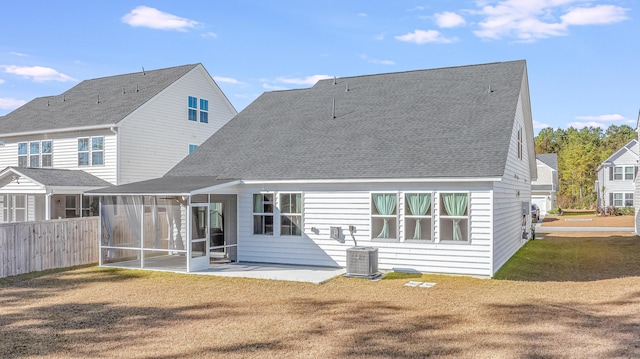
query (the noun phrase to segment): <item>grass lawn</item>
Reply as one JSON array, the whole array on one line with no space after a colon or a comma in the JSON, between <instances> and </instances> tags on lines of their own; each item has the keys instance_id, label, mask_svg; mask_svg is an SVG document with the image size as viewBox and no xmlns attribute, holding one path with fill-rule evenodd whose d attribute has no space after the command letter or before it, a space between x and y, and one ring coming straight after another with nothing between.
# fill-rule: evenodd
<instances>
[{"instance_id":1,"label":"grass lawn","mask_svg":"<svg viewBox=\"0 0 640 359\"><path fill-rule=\"evenodd\" d=\"M544 240L529 242L498 274L499 280L437 275L397 275L375 282L359 279L336 278L322 285L288 282L203 276L90 267L26 275L0 280L0 358L210 358L529 358L640 358L640 239L628 234L591 233L582 238L572 238L567 235L548 235ZM405 287L408 280L436 282L433 288Z\"/></svg>"}]
</instances>

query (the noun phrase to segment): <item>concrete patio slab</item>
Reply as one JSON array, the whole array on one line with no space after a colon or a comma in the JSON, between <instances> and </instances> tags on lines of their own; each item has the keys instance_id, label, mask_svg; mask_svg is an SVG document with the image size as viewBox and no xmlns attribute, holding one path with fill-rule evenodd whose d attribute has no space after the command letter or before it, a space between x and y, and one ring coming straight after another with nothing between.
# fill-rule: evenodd
<instances>
[{"instance_id":1,"label":"concrete patio slab","mask_svg":"<svg viewBox=\"0 0 640 359\"><path fill-rule=\"evenodd\" d=\"M229 263L211 267L206 270L195 272L191 272L191 274L210 275L225 277L235 277L261 279L290 281L305 282L309 283L320 284L345 273L345 268L333 267L324 267L276 264L252 263L243 262L241 263Z\"/></svg>"}]
</instances>

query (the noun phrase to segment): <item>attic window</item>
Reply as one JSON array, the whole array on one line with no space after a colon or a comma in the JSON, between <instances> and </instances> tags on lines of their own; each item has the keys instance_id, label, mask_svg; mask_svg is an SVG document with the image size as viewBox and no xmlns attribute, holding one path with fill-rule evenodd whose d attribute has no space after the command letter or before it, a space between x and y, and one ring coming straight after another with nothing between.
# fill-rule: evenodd
<instances>
[{"instance_id":1,"label":"attic window","mask_svg":"<svg viewBox=\"0 0 640 359\"><path fill-rule=\"evenodd\" d=\"M521 125L518 124L517 129L517 151L518 159L522 160L523 156L523 136L522 129Z\"/></svg>"},{"instance_id":2,"label":"attic window","mask_svg":"<svg viewBox=\"0 0 640 359\"><path fill-rule=\"evenodd\" d=\"M197 121L197 98L190 96L188 98L188 120L191 121Z\"/></svg>"},{"instance_id":3,"label":"attic window","mask_svg":"<svg viewBox=\"0 0 640 359\"><path fill-rule=\"evenodd\" d=\"M208 100L202 99L200 99L200 122L203 123L208 123Z\"/></svg>"}]
</instances>

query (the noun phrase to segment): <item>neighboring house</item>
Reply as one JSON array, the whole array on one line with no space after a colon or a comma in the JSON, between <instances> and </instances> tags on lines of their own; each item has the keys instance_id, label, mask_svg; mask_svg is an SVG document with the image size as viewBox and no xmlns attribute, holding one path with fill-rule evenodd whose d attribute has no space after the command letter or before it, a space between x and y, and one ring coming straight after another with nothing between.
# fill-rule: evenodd
<instances>
[{"instance_id":1,"label":"neighboring house","mask_svg":"<svg viewBox=\"0 0 640 359\"><path fill-rule=\"evenodd\" d=\"M85 80L60 95L36 98L23 106L0 118L0 223L62 218L96 214L97 202L81 196L84 191L107 185L118 185L162 176L196 147L207 139L237 113L212 78L200 63L163 69Z\"/></svg>"},{"instance_id":2,"label":"neighboring house","mask_svg":"<svg viewBox=\"0 0 640 359\"><path fill-rule=\"evenodd\" d=\"M596 185L598 196L598 205L605 207L611 206L619 208L624 207L634 207L635 180L638 169L638 161L639 147L637 139L633 139L610 156L598 166Z\"/></svg>"},{"instance_id":3,"label":"neighboring house","mask_svg":"<svg viewBox=\"0 0 640 359\"><path fill-rule=\"evenodd\" d=\"M526 61L509 62L320 80L312 88L264 93L162 178L91 191L92 195L102 195L101 265L198 272L209 267L211 258L224 257L238 261L327 266L346 266L348 249L356 245L376 249L380 269L461 274L491 277L530 237L531 182L537 178Z\"/></svg>"},{"instance_id":4,"label":"neighboring house","mask_svg":"<svg viewBox=\"0 0 640 359\"><path fill-rule=\"evenodd\" d=\"M540 210L540 214L544 215L549 211L556 207L556 197L558 189L558 159L557 154L540 154L536 155L537 173L538 176L536 180L532 182L532 203L537 204Z\"/></svg>"}]
</instances>

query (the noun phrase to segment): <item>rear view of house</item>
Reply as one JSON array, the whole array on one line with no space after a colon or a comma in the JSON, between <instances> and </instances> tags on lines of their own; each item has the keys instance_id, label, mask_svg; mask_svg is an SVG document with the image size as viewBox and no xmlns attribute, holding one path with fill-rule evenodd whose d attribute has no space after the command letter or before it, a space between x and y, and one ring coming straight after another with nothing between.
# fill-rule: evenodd
<instances>
[{"instance_id":1,"label":"rear view of house","mask_svg":"<svg viewBox=\"0 0 640 359\"><path fill-rule=\"evenodd\" d=\"M91 191L102 198L101 265L193 271L209 268L210 259L222 256L238 261L329 266L346 266L348 249L356 245L374 249L381 269L491 276L530 238L531 182L537 178L527 72L525 61L508 62L319 80L312 88L264 93L198 148L161 178Z\"/></svg>"},{"instance_id":2,"label":"rear view of house","mask_svg":"<svg viewBox=\"0 0 640 359\"><path fill-rule=\"evenodd\" d=\"M107 186L128 183L162 176L234 116L236 111L201 64L182 66L86 80L59 95L37 98L8 114L0 118L0 223L98 215L98 204L92 198L81 196L84 191Z\"/></svg>"}]
</instances>

